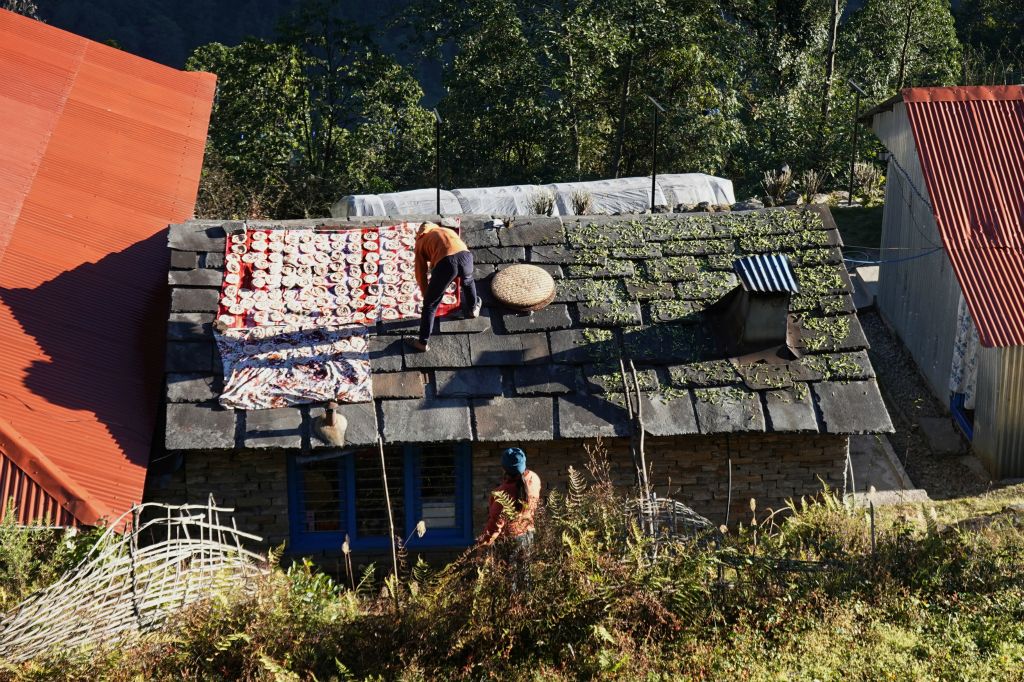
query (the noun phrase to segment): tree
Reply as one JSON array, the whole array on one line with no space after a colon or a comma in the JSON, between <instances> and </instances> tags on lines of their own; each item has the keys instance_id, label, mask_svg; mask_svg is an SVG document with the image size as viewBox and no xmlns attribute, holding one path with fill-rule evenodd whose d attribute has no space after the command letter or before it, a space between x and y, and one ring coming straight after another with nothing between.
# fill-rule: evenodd
<instances>
[{"instance_id":1,"label":"tree","mask_svg":"<svg viewBox=\"0 0 1024 682\"><path fill-rule=\"evenodd\" d=\"M215 43L198 48L188 62L188 68L212 71L218 75L218 94L211 119L208 159L210 185L223 188L224 206L257 206L274 217L326 216L332 203L345 194L388 191L422 183L431 164L423 162L430 149L430 114L418 105L423 93L409 72L379 50L364 33L336 18L334 2L307 2L282 30L283 38L274 43L251 39L234 48ZM230 177L238 183L243 191L228 191Z\"/></svg>"},{"instance_id":2,"label":"tree","mask_svg":"<svg viewBox=\"0 0 1024 682\"><path fill-rule=\"evenodd\" d=\"M848 73L866 86L866 90L879 97L886 97L905 87L913 85L925 86L948 85L959 81L961 50L956 34L948 0L868 0L849 19L845 37L845 58Z\"/></svg>"},{"instance_id":3,"label":"tree","mask_svg":"<svg viewBox=\"0 0 1024 682\"><path fill-rule=\"evenodd\" d=\"M38 8L34 0L0 0L0 8L37 20L41 20Z\"/></svg>"},{"instance_id":4,"label":"tree","mask_svg":"<svg viewBox=\"0 0 1024 682\"><path fill-rule=\"evenodd\" d=\"M969 83L1007 84L1023 82L1024 78L1024 4L1019 0L964 0L956 13L957 31L964 47L964 82Z\"/></svg>"}]
</instances>

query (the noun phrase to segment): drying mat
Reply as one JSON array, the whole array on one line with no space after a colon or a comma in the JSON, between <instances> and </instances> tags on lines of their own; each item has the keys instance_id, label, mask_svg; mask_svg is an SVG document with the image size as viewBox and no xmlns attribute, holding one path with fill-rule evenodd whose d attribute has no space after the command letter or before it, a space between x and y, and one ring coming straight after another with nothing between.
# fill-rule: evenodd
<instances>
[{"instance_id":1,"label":"drying mat","mask_svg":"<svg viewBox=\"0 0 1024 682\"><path fill-rule=\"evenodd\" d=\"M351 325L373 325L378 321L418 317L422 307L422 296L415 282L414 250L417 222L376 228L249 229L230 235L226 246L225 273L217 319L219 329L249 329L259 327L279 327L289 331L312 327L336 328ZM454 282L447 292L438 313L441 317L460 307L460 289Z\"/></svg>"},{"instance_id":2,"label":"drying mat","mask_svg":"<svg viewBox=\"0 0 1024 682\"><path fill-rule=\"evenodd\" d=\"M543 269L534 265L519 264L508 267L496 274L492 280L491 289L495 299L507 307L524 312L538 310L551 303L555 296L555 283L551 275Z\"/></svg>"},{"instance_id":3,"label":"drying mat","mask_svg":"<svg viewBox=\"0 0 1024 682\"><path fill-rule=\"evenodd\" d=\"M365 329L361 327L342 329L312 328L283 333L272 327L259 327L251 329L229 329L215 334L223 366L225 386L219 401L225 407L248 410L272 408L334 400L341 402L366 402L372 400L369 357Z\"/></svg>"}]
</instances>

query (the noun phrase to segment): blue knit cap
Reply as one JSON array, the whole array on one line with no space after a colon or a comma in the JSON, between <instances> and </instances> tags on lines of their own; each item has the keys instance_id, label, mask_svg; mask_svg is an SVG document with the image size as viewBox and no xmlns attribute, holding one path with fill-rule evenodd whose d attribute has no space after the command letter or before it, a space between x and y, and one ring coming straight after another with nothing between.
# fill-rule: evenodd
<instances>
[{"instance_id":1,"label":"blue knit cap","mask_svg":"<svg viewBox=\"0 0 1024 682\"><path fill-rule=\"evenodd\" d=\"M526 469L526 456L522 449L514 447L505 449L502 455L501 463L504 470L510 474L522 474Z\"/></svg>"}]
</instances>

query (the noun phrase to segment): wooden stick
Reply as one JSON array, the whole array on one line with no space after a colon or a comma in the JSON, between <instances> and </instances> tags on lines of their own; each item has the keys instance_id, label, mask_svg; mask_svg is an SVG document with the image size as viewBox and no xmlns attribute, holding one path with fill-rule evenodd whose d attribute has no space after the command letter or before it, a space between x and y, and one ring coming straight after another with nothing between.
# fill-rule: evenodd
<instances>
[{"instance_id":1,"label":"wooden stick","mask_svg":"<svg viewBox=\"0 0 1024 682\"><path fill-rule=\"evenodd\" d=\"M394 596L396 612L399 608L398 581L398 568L396 540L394 523L389 491L388 480L386 468L383 441L381 436L378 436L378 446L380 457L381 469L388 519L390 535L390 540L393 564L393 573L395 581L394 588Z\"/></svg>"}]
</instances>

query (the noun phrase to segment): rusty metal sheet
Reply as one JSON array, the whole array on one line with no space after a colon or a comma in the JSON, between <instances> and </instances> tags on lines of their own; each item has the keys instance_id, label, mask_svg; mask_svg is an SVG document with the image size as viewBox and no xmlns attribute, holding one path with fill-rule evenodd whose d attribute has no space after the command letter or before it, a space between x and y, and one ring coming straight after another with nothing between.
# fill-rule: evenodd
<instances>
[{"instance_id":1,"label":"rusty metal sheet","mask_svg":"<svg viewBox=\"0 0 1024 682\"><path fill-rule=\"evenodd\" d=\"M902 92L937 226L979 334L980 343L987 348L1024 345L1024 197L1024 86L985 87L911 88Z\"/></svg>"},{"instance_id":2,"label":"rusty metal sheet","mask_svg":"<svg viewBox=\"0 0 1024 682\"><path fill-rule=\"evenodd\" d=\"M0 494L16 498L20 521L29 522L42 515L61 525L75 520L92 524L102 517L116 518L141 498L160 393L167 264L165 225L190 218L194 209L215 83L212 74L181 72L0 9L0 331L4 360L0 365L0 475Z\"/></svg>"}]
</instances>

